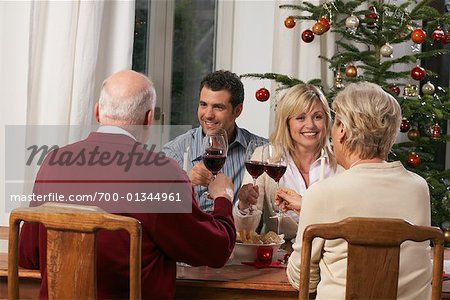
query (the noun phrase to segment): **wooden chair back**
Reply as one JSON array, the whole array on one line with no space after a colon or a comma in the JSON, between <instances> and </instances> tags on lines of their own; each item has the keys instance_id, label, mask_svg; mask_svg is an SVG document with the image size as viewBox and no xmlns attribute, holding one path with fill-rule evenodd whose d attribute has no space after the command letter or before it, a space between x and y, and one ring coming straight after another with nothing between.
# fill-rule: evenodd
<instances>
[{"instance_id":1,"label":"wooden chair back","mask_svg":"<svg viewBox=\"0 0 450 300\"><path fill-rule=\"evenodd\" d=\"M8 299L19 299L18 272L18 246L19 226L22 221L43 224L47 229L47 265L48 295L49 299L96 299L96 233L97 229L116 230L126 230L130 236L130 299L139 299L141 294L141 225L139 221L133 218L107 213L98 207L66 204L46 203L38 207L14 209L10 215L8 260Z\"/></svg>"},{"instance_id":2,"label":"wooden chair back","mask_svg":"<svg viewBox=\"0 0 450 300\"><path fill-rule=\"evenodd\" d=\"M401 219L351 217L335 223L315 224L307 226L304 232L302 244L299 299L308 300L310 268L312 241L315 237L331 240L341 238L348 242L346 289L346 299L396 299L398 286L400 245L407 240L418 242L430 240L434 243L433 253L432 300L441 299L443 263L443 247L444 239L442 231L438 227L417 226Z\"/></svg>"}]
</instances>

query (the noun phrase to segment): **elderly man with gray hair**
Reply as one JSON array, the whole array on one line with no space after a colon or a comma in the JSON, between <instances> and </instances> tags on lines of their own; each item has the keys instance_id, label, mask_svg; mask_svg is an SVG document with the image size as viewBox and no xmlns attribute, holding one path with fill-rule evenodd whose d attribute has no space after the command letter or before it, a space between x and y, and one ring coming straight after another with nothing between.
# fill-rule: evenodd
<instances>
[{"instance_id":1,"label":"elderly man with gray hair","mask_svg":"<svg viewBox=\"0 0 450 300\"><path fill-rule=\"evenodd\" d=\"M205 265L216 267L223 266L230 255L235 243L236 234L232 214L233 185L230 178L220 173L209 185L208 189L215 202L214 211L208 215L199 208L189 179L174 160L150 151L143 146L148 137L148 127L152 122L156 96L153 84L146 76L130 70L125 70L111 75L103 84L99 103L95 105L95 117L101 126L97 132L93 132L84 140L58 149L48 155L41 166L34 185L34 193L41 195L57 192L65 197L78 193L89 194L100 192L109 195L118 195L114 201L100 201L89 203L107 211L136 218L142 224L142 299L172 299L175 293L176 261L184 262L194 266ZM99 231L97 241L97 294L99 299L123 299L129 297L128 279L129 275L129 238L125 232ZM19 264L23 267L40 269L42 276L40 298L47 298L46 253L46 229L36 224L24 224L20 238ZM70 153L77 161L69 166L62 164L50 164L51 157L62 162L61 156ZM169 198L166 193L173 193Z\"/></svg>"}]
</instances>

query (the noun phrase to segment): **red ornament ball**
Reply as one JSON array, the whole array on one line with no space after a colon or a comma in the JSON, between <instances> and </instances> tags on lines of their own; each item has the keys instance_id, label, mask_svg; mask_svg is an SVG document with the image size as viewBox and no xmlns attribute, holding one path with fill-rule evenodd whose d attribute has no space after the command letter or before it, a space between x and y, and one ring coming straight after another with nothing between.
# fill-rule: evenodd
<instances>
[{"instance_id":1,"label":"red ornament ball","mask_svg":"<svg viewBox=\"0 0 450 300\"><path fill-rule=\"evenodd\" d=\"M410 122L405 118L403 118L401 122L400 129L400 131L404 133L404 132L408 132L408 131L410 128Z\"/></svg>"},{"instance_id":2,"label":"red ornament ball","mask_svg":"<svg viewBox=\"0 0 450 300\"><path fill-rule=\"evenodd\" d=\"M445 34L443 30L439 27L437 27L432 34L433 41L434 40L440 42L445 42Z\"/></svg>"},{"instance_id":3,"label":"red ornament ball","mask_svg":"<svg viewBox=\"0 0 450 300\"><path fill-rule=\"evenodd\" d=\"M305 30L304 30L301 36L302 40L307 43L309 43L313 41L314 39L314 34L311 30L307 29Z\"/></svg>"},{"instance_id":4,"label":"red ornament ball","mask_svg":"<svg viewBox=\"0 0 450 300\"><path fill-rule=\"evenodd\" d=\"M326 32L326 27L319 22L316 22L313 26L312 30L314 34L319 35L321 35Z\"/></svg>"},{"instance_id":5,"label":"red ornament ball","mask_svg":"<svg viewBox=\"0 0 450 300\"><path fill-rule=\"evenodd\" d=\"M400 89L397 85L393 84L394 85L391 85L388 87L389 89L390 90L397 95L401 94L400 93Z\"/></svg>"},{"instance_id":6,"label":"red ornament ball","mask_svg":"<svg viewBox=\"0 0 450 300\"><path fill-rule=\"evenodd\" d=\"M425 41L426 37L427 36L425 31L423 29L419 28L417 29L415 29L411 34L411 38L414 43L419 44L423 43Z\"/></svg>"},{"instance_id":7,"label":"red ornament ball","mask_svg":"<svg viewBox=\"0 0 450 300\"><path fill-rule=\"evenodd\" d=\"M290 29L294 28L296 24L296 20L292 17L287 17L284 21L284 23L285 27Z\"/></svg>"},{"instance_id":8,"label":"red ornament ball","mask_svg":"<svg viewBox=\"0 0 450 300\"><path fill-rule=\"evenodd\" d=\"M442 42L445 44L450 43L450 33L448 30L445 36L445 40L444 38Z\"/></svg>"},{"instance_id":9,"label":"red ornament ball","mask_svg":"<svg viewBox=\"0 0 450 300\"><path fill-rule=\"evenodd\" d=\"M366 15L367 21L367 28L375 28L377 25L376 21L378 20L378 14L376 12L372 12Z\"/></svg>"},{"instance_id":10,"label":"red ornament ball","mask_svg":"<svg viewBox=\"0 0 450 300\"><path fill-rule=\"evenodd\" d=\"M323 25L325 27L325 31L328 31L331 27L331 25L328 19L324 16L322 16L319 21L319 23Z\"/></svg>"},{"instance_id":11,"label":"red ornament ball","mask_svg":"<svg viewBox=\"0 0 450 300\"><path fill-rule=\"evenodd\" d=\"M416 153L414 152L412 152L408 155L407 159L407 163L410 167L415 168L419 166L421 162L420 156Z\"/></svg>"},{"instance_id":12,"label":"red ornament ball","mask_svg":"<svg viewBox=\"0 0 450 300\"><path fill-rule=\"evenodd\" d=\"M377 25L376 21L377 22L379 17L375 7L373 6L369 6L369 11L367 15L366 13L366 18L367 28L375 28Z\"/></svg>"},{"instance_id":13,"label":"red ornament ball","mask_svg":"<svg viewBox=\"0 0 450 300\"><path fill-rule=\"evenodd\" d=\"M419 130L415 129L411 129L409 130L407 135L409 139L413 141L419 138L420 137L420 133Z\"/></svg>"},{"instance_id":14,"label":"red ornament ball","mask_svg":"<svg viewBox=\"0 0 450 300\"><path fill-rule=\"evenodd\" d=\"M432 139L435 139L436 140L440 138L441 134L441 128L439 124L437 123L431 127L431 135Z\"/></svg>"},{"instance_id":15,"label":"red ornament ball","mask_svg":"<svg viewBox=\"0 0 450 300\"><path fill-rule=\"evenodd\" d=\"M412 78L419 81L423 79L425 77L426 73L425 69L419 66L417 66L412 69L410 74Z\"/></svg>"},{"instance_id":16,"label":"red ornament ball","mask_svg":"<svg viewBox=\"0 0 450 300\"><path fill-rule=\"evenodd\" d=\"M265 88L261 88L256 91L255 96L258 101L263 102L267 101L270 97L270 92Z\"/></svg>"}]
</instances>

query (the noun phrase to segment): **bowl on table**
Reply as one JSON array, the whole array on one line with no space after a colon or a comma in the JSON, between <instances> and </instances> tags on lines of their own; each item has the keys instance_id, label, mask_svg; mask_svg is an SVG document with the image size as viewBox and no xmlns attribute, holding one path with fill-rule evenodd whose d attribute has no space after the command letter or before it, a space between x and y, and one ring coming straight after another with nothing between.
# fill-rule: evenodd
<instances>
[{"instance_id":1,"label":"bowl on table","mask_svg":"<svg viewBox=\"0 0 450 300\"><path fill-rule=\"evenodd\" d=\"M231 258L233 261L242 262L249 262L259 260L267 260L269 259L271 263L280 246L284 243L284 239L280 243L262 244L254 244L242 243L236 242Z\"/></svg>"}]
</instances>

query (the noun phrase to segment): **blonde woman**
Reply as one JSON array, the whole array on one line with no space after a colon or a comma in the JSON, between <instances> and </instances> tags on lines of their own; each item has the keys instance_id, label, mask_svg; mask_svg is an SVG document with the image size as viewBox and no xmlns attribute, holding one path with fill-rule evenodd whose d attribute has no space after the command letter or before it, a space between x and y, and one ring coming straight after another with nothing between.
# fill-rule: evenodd
<instances>
[{"instance_id":1,"label":"blonde woman","mask_svg":"<svg viewBox=\"0 0 450 300\"><path fill-rule=\"evenodd\" d=\"M396 139L401 121L401 110L396 100L377 85L366 82L350 84L338 94L332 105L335 115L335 121L332 130L333 149L338 163L346 170L313 186L304 194L296 241L288 263L287 273L292 286L298 289L302 238L305 227L310 224L335 222L351 216L370 217L403 218L417 225L430 226L430 201L428 187L426 181L417 175L406 170L400 162L386 162L388 154ZM321 239L314 239L312 248L310 292L317 291L317 299L345 299L347 253L347 244L343 239L325 241ZM431 264L429 256L429 242L417 243L405 242L401 246L398 294L396 299L431 299Z\"/></svg>"},{"instance_id":2,"label":"blonde woman","mask_svg":"<svg viewBox=\"0 0 450 300\"><path fill-rule=\"evenodd\" d=\"M276 146L276 157L287 161L287 169L280 182L280 193L277 197L277 184L265 173L258 178L254 186L252 178L246 171L233 213L237 230L256 230L262 225L261 232L275 231L279 229L279 233L284 233L286 238L296 237L298 219L298 211L290 210L286 212L286 217L281 218L278 227L278 218L273 218L279 208L275 203L275 198L279 198L288 194L298 202L293 206L284 207L285 209L298 208L300 204L301 196L310 185L335 173L336 169L336 163L329 146L329 136L331 125L330 108L322 92L315 86L304 84L298 84L288 90L280 100L277 107L275 126L274 130L269 139L270 143ZM256 160L261 156L262 148L257 148L253 156ZM294 203L293 199L290 203Z\"/></svg>"}]
</instances>

